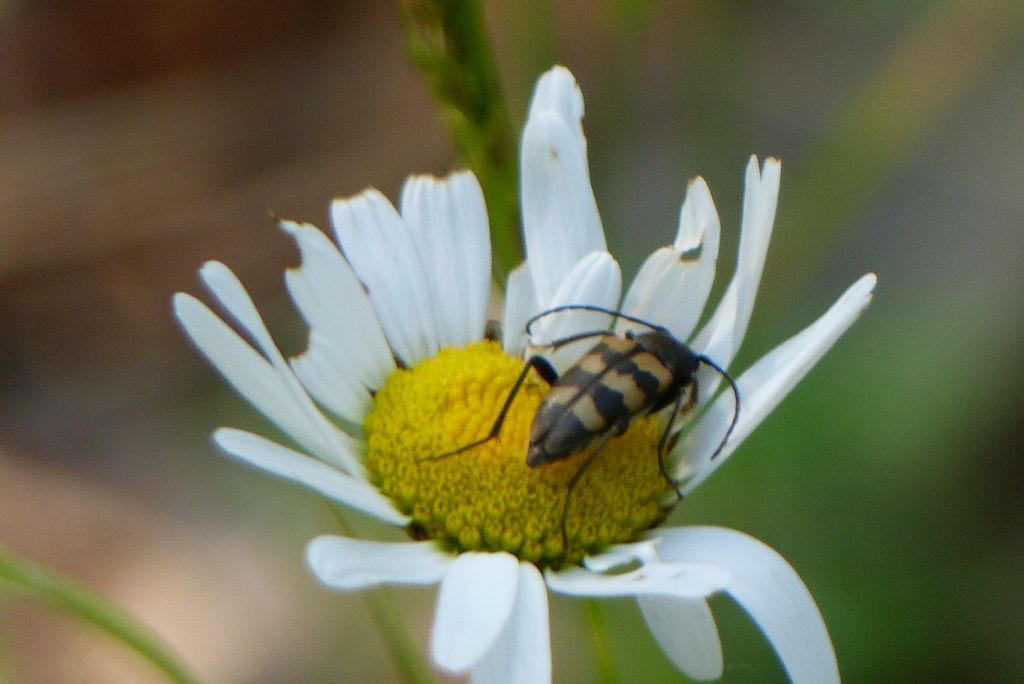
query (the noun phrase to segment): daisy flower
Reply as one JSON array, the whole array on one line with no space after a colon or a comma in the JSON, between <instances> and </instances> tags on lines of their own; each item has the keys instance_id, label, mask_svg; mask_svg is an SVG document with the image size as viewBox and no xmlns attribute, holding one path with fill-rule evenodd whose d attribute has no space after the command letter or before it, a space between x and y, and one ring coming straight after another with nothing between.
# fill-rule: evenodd
<instances>
[{"instance_id":1,"label":"daisy flower","mask_svg":"<svg viewBox=\"0 0 1024 684\"><path fill-rule=\"evenodd\" d=\"M727 369L747 331L772 229L781 172L778 160L748 163L736 272L714 311L698 329L714 276L719 248L720 222L707 184L699 177L689 184L674 242L651 253L623 297L619 265L608 252L588 173L582 94L569 71L556 66L536 86L521 143L521 200L526 259L507 279L500 332L488 323L491 259L484 199L474 175L463 171L442 179L413 175L404 185L397 209L376 189L333 202L330 211L336 243L312 225L280 222L299 247L301 265L285 273L286 287L310 330L307 351L284 359L242 284L225 265L211 261L199 276L233 322L235 329L190 294L175 295L174 313L195 345L238 392L295 442L289 447L236 428L220 428L213 439L227 454L407 531L409 541L394 542L325 535L310 541L305 558L313 574L329 588L351 590L382 584L440 584L430 652L436 665L451 673L469 672L473 682L547 682L552 678L547 591L584 597L635 596L654 637L678 668L695 679L716 679L723 671L722 649L708 598L721 593L733 598L762 630L792 681L818 684L839 681L835 655L823 620L808 590L790 565L772 549L741 532L717 527L658 527L679 498L659 467L658 442L672 409L635 420L624 434L609 441L567 498L567 484L589 453L530 469L525 462L530 424L548 386L532 372L512 402L498 438L451 457L437 457L486 436L527 356L540 350L559 372L571 367L588 348L573 344L548 353L532 344L610 325L607 315L571 310L541 319L528 340L524 323L539 312L563 305L600 306L653 322ZM854 321L870 300L876 277L869 273L852 285L820 319L735 377L742 403L737 422L722 450L712 459L736 412L735 399L714 372L699 370L697 399L665 460L685 496L721 465ZM619 321L613 331L622 334L636 324Z\"/></svg>"}]
</instances>

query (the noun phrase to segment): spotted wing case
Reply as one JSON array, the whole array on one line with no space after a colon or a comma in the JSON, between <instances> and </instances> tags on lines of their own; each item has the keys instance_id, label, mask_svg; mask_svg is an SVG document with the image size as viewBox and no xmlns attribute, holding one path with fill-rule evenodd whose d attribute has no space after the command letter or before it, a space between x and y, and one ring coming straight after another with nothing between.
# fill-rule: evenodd
<instances>
[{"instance_id":1,"label":"spotted wing case","mask_svg":"<svg viewBox=\"0 0 1024 684\"><path fill-rule=\"evenodd\" d=\"M660 358L630 339L613 335L602 336L599 342L555 382L536 413L531 428L527 465L534 466L566 458L584 449L596 438L612 430L621 433L635 416L647 413L663 406L674 397L677 387L673 375Z\"/></svg>"}]
</instances>

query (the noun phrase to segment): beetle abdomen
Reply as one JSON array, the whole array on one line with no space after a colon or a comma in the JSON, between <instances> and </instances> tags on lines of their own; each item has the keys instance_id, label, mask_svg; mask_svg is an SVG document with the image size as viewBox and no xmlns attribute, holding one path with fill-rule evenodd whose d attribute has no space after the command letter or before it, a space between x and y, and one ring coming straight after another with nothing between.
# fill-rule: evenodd
<instances>
[{"instance_id":1,"label":"beetle abdomen","mask_svg":"<svg viewBox=\"0 0 1024 684\"><path fill-rule=\"evenodd\" d=\"M534 466L568 457L582 450L596 437L616 428L624 429L633 417L659 404L662 397L674 387L672 375L656 357L638 346L630 339L609 335L604 337L574 366L555 382L536 413L531 428L527 465Z\"/></svg>"}]
</instances>

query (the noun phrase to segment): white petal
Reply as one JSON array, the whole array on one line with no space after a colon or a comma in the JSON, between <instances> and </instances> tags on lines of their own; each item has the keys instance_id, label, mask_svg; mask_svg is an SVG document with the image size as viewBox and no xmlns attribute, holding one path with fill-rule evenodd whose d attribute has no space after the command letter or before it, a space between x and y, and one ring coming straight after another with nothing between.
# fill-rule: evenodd
<instances>
[{"instance_id":1,"label":"white petal","mask_svg":"<svg viewBox=\"0 0 1024 684\"><path fill-rule=\"evenodd\" d=\"M491 257L487 214L482 191L474 175L468 171L454 174L443 180L427 176L412 176L405 183L401 197L401 213L423 262L430 298L434 305L434 324L440 346L463 346L471 341L481 339L485 328L491 273Z\"/></svg>"},{"instance_id":2,"label":"white petal","mask_svg":"<svg viewBox=\"0 0 1024 684\"><path fill-rule=\"evenodd\" d=\"M621 272L617 263L608 252L592 252L573 267L553 298L546 304L542 303L546 310L566 305L591 305L615 310L621 291ZM611 318L603 313L571 311L552 313L537 321L532 328L532 343L544 345L578 333L608 330ZM539 350L560 372L572 365L585 350L594 344L594 340L586 340L576 344L571 344L554 351Z\"/></svg>"},{"instance_id":3,"label":"white petal","mask_svg":"<svg viewBox=\"0 0 1024 684\"><path fill-rule=\"evenodd\" d=\"M781 162L774 158L767 158L764 163L760 177L759 197L751 199L750 204L745 200L741 231L741 244L739 250L737 267L748 274L740 288L733 342L734 350L738 350L745 335L752 313L772 233L776 211L781 178ZM743 244L744 236L748 236L750 248ZM756 157L751 160L753 167L756 171L757 162Z\"/></svg>"},{"instance_id":4,"label":"white petal","mask_svg":"<svg viewBox=\"0 0 1024 684\"><path fill-rule=\"evenodd\" d=\"M371 189L350 199L336 200L331 205L332 222L343 252L367 290L383 330L392 348L407 366L437 353L438 343L434 322L433 306L423 264L405 224L390 202L378 191Z\"/></svg>"},{"instance_id":5,"label":"white petal","mask_svg":"<svg viewBox=\"0 0 1024 684\"><path fill-rule=\"evenodd\" d=\"M702 329L693 343L693 350L709 358L726 371L735 353L732 346L732 324L735 320L738 303L738 288L729 286L718 305L712 318ZM716 393L722 380L721 375L703 363L696 376L698 390L697 407L703 407ZM733 283L737 282L734 276Z\"/></svg>"},{"instance_id":6,"label":"white petal","mask_svg":"<svg viewBox=\"0 0 1024 684\"><path fill-rule=\"evenodd\" d=\"M178 292L173 299L174 312L180 323L199 350L236 390L243 397L268 418L306 448L314 452L324 448L319 434L308 425L307 417L291 399L285 381L267 361L205 305L193 296Z\"/></svg>"},{"instance_id":7,"label":"white petal","mask_svg":"<svg viewBox=\"0 0 1024 684\"><path fill-rule=\"evenodd\" d=\"M778 196L781 168L780 162L772 157L764 162L763 174L759 171L756 157L752 157L747 167L742 226L735 274L715 314L696 339L693 346L725 368L732 361L742 342L753 308L771 236Z\"/></svg>"},{"instance_id":8,"label":"white petal","mask_svg":"<svg viewBox=\"0 0 1024 684\"><path fill-rule=\"evenodd\" d=\"M729 572L716 565L704 563L682 563L653 561L645 564L632 571L613 575L602 575L580 568L571 568L557 572L549 571L545 575L550 589L563 594L604 597L653 595L672 596L687 598L704 598L722 590L729 581Z\"/></svg>"},{"instance_id":9,"label":"white petal","mask_svg":"<svg viewBox=\"0 0 1024 684\"><path fill-rule=\"evenodd\" d=\"M713 680L721 677L723 670L723 660L721 643L715 621L707 602L702 599L684 599L672 597L651 597L641 596L638 600L643 615L655 639L672 662L688 677L701 681Z\"/></svg>"},{"instance_id":10,"label":"white petal","mask_svg":"<svg viewBox=\"0 0 1024 684\"><path fill-rule=\"evenodd\" d=\"M199 350L236 390L246 400L310 452L328 459L332 451L319 432L310 422L309 416L296 401L284 377L261 355L200 301L188 294L177 293L173 299L174 312L180 323Z\"/></svg>"},{"instance_id":11,"label":"white petal","mask_svg":"<svg viewBox=\"0 0 1024 684\"><path fill-rule=\"evenodd\" d=\"M748 535L729 529L709 527L688 527L672 529L661 529L656 533L663 538L658 548L663 558L682 562L712 563L728 568L732 578L724 589L744 609L763 632L778 655L793 684L826 684L839 681L838 667L825 624L811 595L795 571L777 552Z\"/></svg>"},{"instance_id":12,"label":"white petal","mask_svg":"<svg viewBox=\"0 0 1024 684\"><path fill-rule=\"evenodd\" d=\"M304 386L316 400L338 416L356 425L361 425L365 417L372 407L372 398L366 386L361 382L353 378L338 362L339 357L345 356L336 345L313 329L309 336L309 346L306 352L290 359L291 367Z\"/></svg>"},{"instance_id":13,"label":"white petal","mask_svg":"<svg viewBox=\"0 0 1024 684\"><path fill-rule=\"evenodd\" d=\"M296 404L304 415L309 426L307 441L320 440L313 452L319 458L342 468L355 477L366 479L361 463L351 455L357 450L356 442L350 437L342 433L320 413L273 341L262 319L247 292L235 275L222 263L212 261L206 263L199 271L203 281L228 312L256 343L260 350L280 376L287 390L285 396Z\"/></svg>"},{"instance_id":14,"label":"white petal","mask_svg":"<svg viewBox=\"0 0 1024 684\"><path fill-rule=\"evenodd\" d=\"M502 327L504 352L515 357L522 356L524 352L526 343L525 325L528 319L540 309L533 286L532 278L527 261L523 262L511 272L508 278Z\"/></svg>"},{"instance_id":15,"label":"white petal","mask_svg":"<svg viewBox=\"0 0 1024 684\"><path fill-rule=\"evenodd\" d=\"M551 298L576 262L589 252L606 250L606 246L596 203L590 183L585 141L581 124L583 109L582 97L571 75L565 68L554 68L539 80L523 135L521 154L521 197L525 247L538 296L542 302Z\"/></svg>"},{"instance_id":16,"label":"white petal","mask_svg":"<svg viewBox=\"0 0 1024 684\"><path fill-rule=\"evenodd\" d=\"M570 71L561 65L552 68L540 77L536 85L530 104L530 116L545 111L553 111L570 124L575 123L579 128L578 133L581 140L585 143L581 122L584 114L584 102L581 90Z\"/></svg>"},{"instance_id":17,"label":"white petal","mask_svg":"<svg viewBox=\"0 0 1024 684\"><path fill-rule=\"evenodd\" d=\"M515 557L506 553L473 553L461 553L454 561L441 584L433 630L431 651L435 662L443 669L453 672L462 672L476 664L492 646L507 623L515 605L519 575L519 563Z\"/></svg>"},{"instance_id":18,"label":"white petal","mask_svg":"<svg viewBox=\"0 0 1024 684\"><path fill-rule=\"evenodd\" d=\"M645 261L625 297L622 307L624 312L647 321L664 326L679 340L686 341L690 336L701 314L713 283L720 238L720 221L706 182L698 176L690 185L680 215L679 229L674 245L657 250ZM621 332L640 327L621 320L617 328Z\"/></svg>"},{"instance_id":19,"label":"white petal","mask_svg":"<svg viewBox=\"0 0 1024 684\"><path fill-rule=\"evenodd\" d=\"M551 654L547 594L543 577L535 566L522 561L519 566L519 580L515 606L506 626L490 650L471 670L471 683L476 684L544 684L551 681Z\"/></svg>"},{"instance_id":20,"label":"white petal","mask_svg":"<svg viewBox=\"0 0 1024 684\"><path fill-rule=\"evenodd\" d=\"M384 496L375 488L361 480L357 480L322 462L249 432L228 428L222 428L215 431L213 437L218 446L230 455L267 472L300 484L336 501L374 516L386 522L401 526L408 523L408 517L397 511L388 498Z\"/></svg>"},{"instance_id":21,"label":"white petal","mask_svg":"<svg viewBox=\"0 0 1024 684\"><path fill-rule=\"evenodd\" d=\"M306 547L306 560L310 569L320 582L334 589L349 590L360 589L381 584L434 584L442 579L452 563L452 555L441 551L434 542L375 542L328 535L314 538Z\"/></svg>"},{"instance_id":22,"label":"white petal","mask_svg":"<svg viewBox=\"0 0 1024 684\"><path fill-rule=\"evenodd\" d=\"M681 488L684 494L693 490L724 462L735 449L785 397L857 318L870 301L877 279L874 274L866 274L850 287L828 311L813 324L763 357L737 379L740 395L740 410L737 424L727 444L714 461L710 458L726 431L734 413L734 400L731 392L723 392L688 435L676 448L675 457L679 459L676 476L682 478L693 477Z\"/></svg>"},{"instance_id":23,"label":"white petal","mask_svg":"<svg viewBox=\"0 0 1024 684\"><path fill-rule=\"evenodd\" d=\"M318 345L324 362L337 369L336 374L373 389L380 388L396 367L388 344L366 292L351 267L328 237L312 225L281 221L281 228L295 240L302 259L301 267L286 272L286 285L300 312L313 332L321 336L328 343Z\"/></svg>"}]
</instances>

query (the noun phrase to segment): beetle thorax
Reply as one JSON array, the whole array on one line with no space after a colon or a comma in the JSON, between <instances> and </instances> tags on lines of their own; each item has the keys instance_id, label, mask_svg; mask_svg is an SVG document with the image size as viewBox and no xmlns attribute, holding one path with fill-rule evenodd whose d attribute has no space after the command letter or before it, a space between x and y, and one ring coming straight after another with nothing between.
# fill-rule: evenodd
<instances>
[{"instance_id":1,"label":"beetle thorax","mask_svg":"<svg viewBox=\"0 0 1024 684\"><path fill-rule=\"evenodd\" d=\"M637 345L655 355L660 360L679 382L683 383L691 378L699 370L700 362L698 356L687 346L665 331L661 330L652 330L634 336Z\"/></svg>"}]
</instances>

